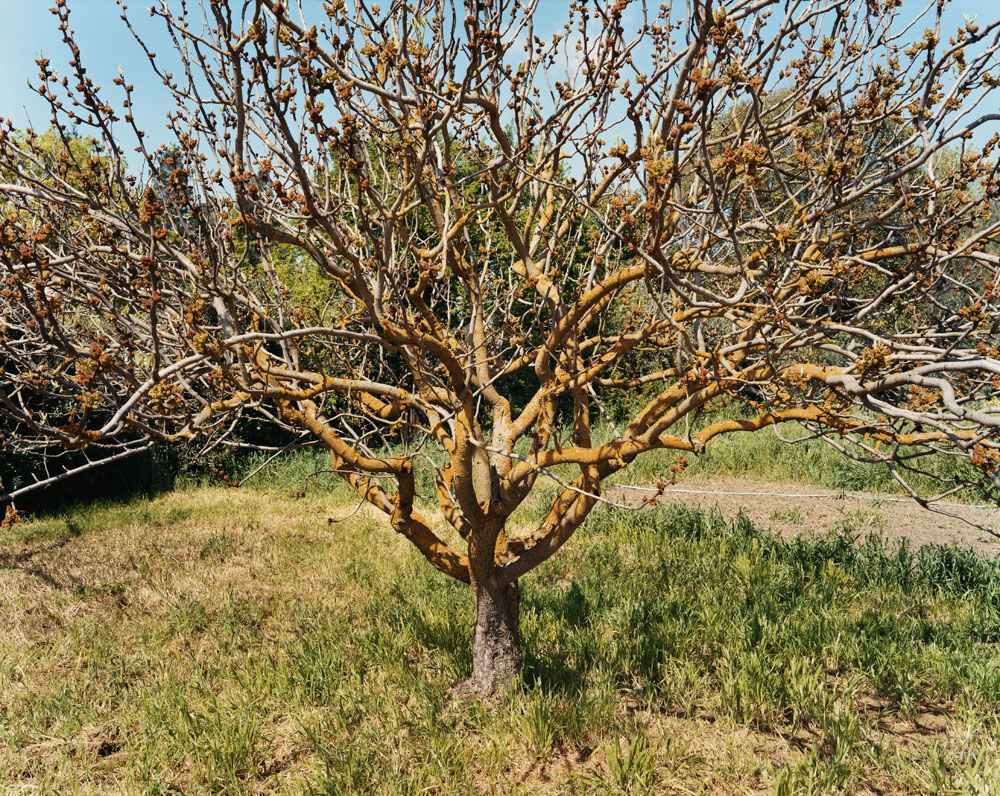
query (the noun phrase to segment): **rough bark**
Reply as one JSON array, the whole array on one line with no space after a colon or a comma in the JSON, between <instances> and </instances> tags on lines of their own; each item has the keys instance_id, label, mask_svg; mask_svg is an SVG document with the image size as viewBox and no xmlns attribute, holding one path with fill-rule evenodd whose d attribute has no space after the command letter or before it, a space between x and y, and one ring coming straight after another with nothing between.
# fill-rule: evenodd
<instances>
[{"instance_id":1,"label":"rough bark","mask_svg":"<svg viewBox=\"0 0 1000 796\"><path fill-rule=\"evenodd\" d=\"M473 675L467 683L468 689L484 697L491 695L504 687L519 675L522 665L522 658L519 635L519 590L516 582L509 585L501 585L497 577L491 576L475 583L476 612L473 645Z\"/></svg>"}]
</instances>

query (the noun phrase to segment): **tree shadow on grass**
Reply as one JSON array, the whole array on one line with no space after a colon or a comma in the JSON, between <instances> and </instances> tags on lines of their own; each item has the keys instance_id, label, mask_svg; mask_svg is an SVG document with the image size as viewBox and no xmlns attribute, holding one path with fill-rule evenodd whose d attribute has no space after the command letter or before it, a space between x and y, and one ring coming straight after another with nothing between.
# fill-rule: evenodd
<instances>
[{"instance_id":1,"label":"tree shadow on grass","mask_svg":"<svg viewBox=\"0 0 1000 796\"><path fill-rule=\"evenodd\" d=\"M62 548L71 541L72 537L68 537L44 546L38 547L15 554L0 554L0 570L20 571L40 580L51 588L61 590L73 590L78 586L78 582L71 580L67 583L61 582L39 566L32 565L32 561L36 556L53 552Z\"/></svg>"}]
</instances>

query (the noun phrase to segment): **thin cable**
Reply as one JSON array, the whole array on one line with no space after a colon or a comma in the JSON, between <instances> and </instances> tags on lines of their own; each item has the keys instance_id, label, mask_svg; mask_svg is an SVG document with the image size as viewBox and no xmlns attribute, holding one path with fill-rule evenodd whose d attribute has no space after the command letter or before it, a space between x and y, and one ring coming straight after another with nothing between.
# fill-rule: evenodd
<instances>
[{"instance_id":1,"label":"thin cable","mask_svg":"<svg viewBox=\"0 0 1000 796\"><path fill-rule=\"evenodd\" d=\"M711 490L673 489L663 489L662 494L676 493L733 496L755 496L801 498L850 498L880 502L914 503L914 499L908 498L881 497L847 492L839 493L824 493L806 494L762 492L731 492ZM934 501L933 505L975 509L997 509L997 505L989 504L969 504L949 502L939 503ZM612 482L612 486L640 491L662 492L657 488L628 485Z\"/></svg>"}]
</instances>

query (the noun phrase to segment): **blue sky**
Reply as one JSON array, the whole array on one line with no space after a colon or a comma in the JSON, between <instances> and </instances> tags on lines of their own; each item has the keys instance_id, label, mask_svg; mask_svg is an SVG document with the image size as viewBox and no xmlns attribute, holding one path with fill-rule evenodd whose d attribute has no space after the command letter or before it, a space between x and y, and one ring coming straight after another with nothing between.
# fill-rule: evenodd
<instances>
[{"instance_id":1,"label":"blue sky","mask_svg":"<svg viewBox=\"0 0 1000 796\"><path fill-rule=\"evenodd\" d=\"M137 87L135 109L136 121L155 140L162 138L164 117L170 108L168 96L149 67L140 49L119 19L120 12L115 0L69 0L71 19L89 76L106 89L116 89L106 96L110 100L121 95L111 82L122 67L128 81ZM0 0L3 21L0 30L0 115L12 119L17 126L26 126L29 119L39 130L48 127L49 115L45 106L27 87L27 80L37 81L37 67L34 62L41 51L62 74L66 73L67 50L56 27L56 18L48 11L52 0ZM149 0L135 0L130 6L130 15L152 50L162 54L168 54L171 48L159 21L150 18L145 10ZM962 14L992 16L983 12L984 0L956 0L949 9L946 20L947 28L957 28L962 22ZM556 29L565 21L565 0L541 0L541 19ZM926 6L926 2L904 0L904 16L911 16ZM304 0L319 11L321 0Z\"/></svg>"}]
</instances>

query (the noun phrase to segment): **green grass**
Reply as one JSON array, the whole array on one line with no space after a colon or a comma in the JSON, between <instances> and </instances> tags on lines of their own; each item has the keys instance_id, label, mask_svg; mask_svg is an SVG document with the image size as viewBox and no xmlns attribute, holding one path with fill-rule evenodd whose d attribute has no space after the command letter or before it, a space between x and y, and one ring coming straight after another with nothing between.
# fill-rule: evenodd
<instances>
[{"instance_id":1,"label":"green grass","mask_svg":"<svg viewBox=\"0 0 1000 796\"><path fill-rule=\"evenodd\" d=\"M690 464L683 476L684 480L718 476L751 477L756 480L796 481L836 490L881 492L900 494L904 492L884 465L854 461L819 439L805 439L807 433L795 423L779 428L780 438L772 427L756 432L738 432L713 440L702 455L684 454ZM945 484L950 486L962 479L974 482L982 474L959 458L939 453L913 459L908 463L924 473L903 473L918 493L927 496L940 492ZM654 451L639 458L616 479L624 483L642 483L670 477L670 465L677 463L678 454L668 451ZM982 502L984 497L972 488L948 498L955 501ZM783 440L803 439L793 445ZM840 444L850 446L841 439Z\"/></svg>"},{"instance_id":2,"label":"green grass","mask_svg":"<svg viewBox=\"0 0 1000 796\"><path fill-rule=\"evenodd\" d=\"M713 440L701 455L683 454L689 464L681 477L683 481L703 479L715 476L749 477L755 480L792 481L847 492L860 491L905 494L886 466L852 460L819 439L805 439L808 432L797 424L791 423L778 429L766 428L757 432L737 432ZM322 450L312 448L281 455L256 473L249 482L253 488L287 496L306 488L313 493L326 493L348 500L351 493L340 477L328 472L331 460ZM960 458L938 453L912 459L909 463L923 473L904 473L919 495L931 496L962 481L973 482L983 474ZM610 481L637 486L671 478L671 466L678 463L679 453L661 449L644 454ZM434 498L436 489L432 469L423 458L415 459L418 494ZM243 459L230 475L237 480L246 478L270 457L257 454ZM948 497L952 501L976 503L988 501L977 489L971 488ZM613 434L607 426L601 425L595 428L593 437L596 444L610 440ZM554 469L570 479L577 474L577 468L566 466ZM714 413L703 424L734 415L731 411ZM522 439L517 450L525 454L527 442ZM850 443L838 439L838 443L851 448ZM803 439L793 445L784 440Z\"/></svg>"},{"instance_id":3,"label":"green grass","mask_svg":"<svg viewBox=\"0 0 1000 796\"><path fill-rule=\"evenodd\" d=\"M857 546L844 534L784 539L749 523L675 506L641 513L599 509L562 553L523 582L524 683L489 704L457 702L450 689L469 674L473 605L467 588L440 577L375 515L362 512L350 523L327 525L326 518L354 508L321 490L297 502L274 495L280 484L272 477L262 490L194 489L131 504L87 507L13 527L0 541L0 791L5 793L298 794L996 793L1000 785L997 743L1000 714L1000 563L959 548L890 546L875 538Z\"/></svg>"}]
</instances>

